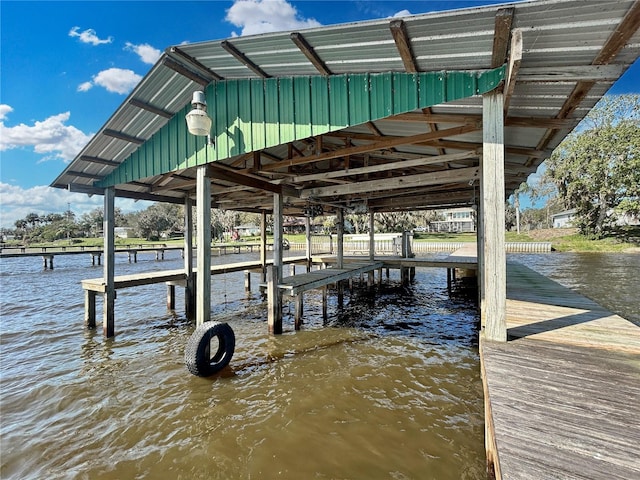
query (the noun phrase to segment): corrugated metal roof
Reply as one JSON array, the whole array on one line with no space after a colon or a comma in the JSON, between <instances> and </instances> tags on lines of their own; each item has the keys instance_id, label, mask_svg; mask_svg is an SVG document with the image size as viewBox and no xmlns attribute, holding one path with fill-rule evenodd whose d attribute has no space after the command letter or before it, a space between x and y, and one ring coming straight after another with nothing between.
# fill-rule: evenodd
<instances>
[{"instance_id":1,"label":"corrugated metal roof","mask_svg":"<svg viewBox=\"0 0 640 480\"><path fill-rule=\"evenodd\" d=\"M505 123L507 194L525 180L597 102L640 53L640 2L629 0L586 2L582 0L544 0L406 16L401 20L412 58L407 57L396 43L391 26L398 18L314 28L296 32L312 50L306 53L296 43L290 31L204 42L170 48L80 153L51 185L100 194L93 184L102 180L156 133L189 105L192 93L219 79L307 76L318 75L325 67L331 75L414 70L421 72L489 69L494 65L494 39L499 19L513 12L510 32L522 32L523 55ZM422 117L399 116L395 119L382 119L328 134L322 139L312 137L260 151L258 165L250 154L222 161L244 175L250 173L272 183L286 184L289 177L303 178L317 171L333 171L407 159L479 150L482 140L480 131L434 139L430 142L395 146L297 168L260 169L293 156L307 155L322 146L324 151L445 129L473 122L482 114L482 98L475 96L414 112ZM397 198L385 204L377 194L335 197L337 203L366 201L380 209L408 206L432 206L444 203L467 203L474 192L468 185L448 185L388 193ZM117 196L180 202L194 190L192 167L117 185ZM233 181L214 180L214 201L229 207L250 209L271 208L270 196L254 188L233 186ZM430 164L407 171L388 170L386 177L478 165L477 157L453 163ZM329 184L315 179L290 185L297 190ZM332 184L363 181L364 175L341 176ZM287 205L292 212L300 204L292 197Z\"/></svg>"}]
</instances>

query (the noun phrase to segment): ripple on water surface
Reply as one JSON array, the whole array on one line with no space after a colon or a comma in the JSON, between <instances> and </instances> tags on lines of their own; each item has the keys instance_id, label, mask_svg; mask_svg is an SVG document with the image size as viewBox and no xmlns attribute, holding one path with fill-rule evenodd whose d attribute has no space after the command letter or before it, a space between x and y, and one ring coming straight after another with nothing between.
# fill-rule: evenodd
<instances>
[{"instance_id":1,"label":"ripple on water surface","mask_svg":"<svg viewBox=\"0 0 640 480\"><path fill-rule=\"evenodd\" d=\"M179 314L163 311L164 285L118 291L115 340L84 329L80 279L98 276L102 273L83 264L66 268L62 266L41 276L24 268L3 276L1 345L2 391L2 478L120 479L124 478L247 479L284 478L356 478L474 479L483 477L484 463L482 392L475 336L476 308L468 299L448 298L444 273L431 269L419 272L415 284L406 289L393 280L374 295L347 292L344 307L340 309L331 294L328 324L321 322L321 297L311 292L305 296L305 324L302 331L293 332L291 315L285 316L285 335L274 337L266 334L266 308L257 296L245 299L241 274L223 282L214 277L214 314L234 327L238 346L230 368L218 377L203 379L188 375L183 363L184 344L194 328ZM128 273L156 268L180 268L180 258L163 262L121 266ZM37 288L47 300L16 292ZM9 299L4 293L6 286L13 288Z\"/></svg>"}]
</instances>

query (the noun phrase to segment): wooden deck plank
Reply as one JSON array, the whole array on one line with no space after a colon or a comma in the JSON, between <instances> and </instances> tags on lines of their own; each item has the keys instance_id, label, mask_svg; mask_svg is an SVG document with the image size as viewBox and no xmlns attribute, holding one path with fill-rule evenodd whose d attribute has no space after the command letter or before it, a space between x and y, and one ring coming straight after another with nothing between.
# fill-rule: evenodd
<instances>
[{"instance_id":1,"label":"wooden deck plank","mask_svg":"<svg viewBox=\"0 0 640 480\"><path fill-rule=\"evenodd\" d=\"M383 262L360 262L347 263L343 269L338 269L334 267L318 270L303 274L284 277L278 285L278 288L285 290L291 295L296 295L305 291L318 288L371 271L382 268Z\"/></svg>"},{"instance_id":2,"label":"wooden deck plank","mask_svg":"<svg viewBox=\"0 0 640 480\"><path fill-rule=\"evenodd\" d=\"M640 478L640 462L636 451L640 439L640 327L608 311L594 302L523 266L510 264L508 268L507 309L507 324L510 342L502 343L481 341L480 349L486 395L499 464L498 469L503 479L530 480L544 478L575 479L623 479Z\"/></svg>"},{"instance_id":3,"label":"wooden deck plank","mask_svg":"<svg viewBox=\"0 0 640 480\"><path fill-rule=\"evenodd\" d=\"M128 288L136 286L170 282L178 282L186 279L185 273L183 269L171 270L144 272L134 274L118 276L115 277L115 288L118 289ZM217 275L261 268L261 261L247 261L227 264L215 265L211 265L211 275ZM104 278L98 278L81 280L83 289L98 292L104 292ZM301 263L307 261L306 257L296 256L283 259L283 264ZM268 260L266 265L271 265L273 260ZM197 268L193 271L197 274Z\"/></svg>"},{"instance_id":4,"label":"wooden deck plank","mask_svg":"<svg viewBox=\"0 0 640 480\"><path fill-rule=\"evenodd\" d=\"M455 257L451 255L441 259L425 258L418 257L410 258L406 258L394 256L375 256L374 261L383 263L382 268L393 268L395 269L413 267L424 268L449 268L472 269L477 269L477 259L474 257L463 257L465 256ZM313 256L313 261L331 264L336 262L336 257L332 255ZM343 260L345 265L356 262L361 262L364 257L360 256L345 256Z\"/></svg>"}]
</instances>

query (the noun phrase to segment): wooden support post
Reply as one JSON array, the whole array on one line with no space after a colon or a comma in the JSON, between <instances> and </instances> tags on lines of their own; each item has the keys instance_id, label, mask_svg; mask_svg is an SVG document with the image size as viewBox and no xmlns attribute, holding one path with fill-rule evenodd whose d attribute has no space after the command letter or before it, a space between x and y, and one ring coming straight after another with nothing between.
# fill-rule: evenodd
<instances>
[{"instance_id":1,"label":"wooden support post","mask_svg":"<svg viewBox=\"0 0 640 480\"><path fill-rule=\"evenodd\" d=\"M167 309L171 310L175 310L175 284L167 283Z\"/></svg>"},{"instance_id":2,"label":"wooden support post","mask_svg":"<svg viewBox=\"0 0 640 480\"><path fill-rule=\"evenodd\" d=\"M246 294L250 294L251 290L251 275L249 270L245 270L244 273L244 282L245 292Z\"/></svg>"},{"instance_id":3,"label":"wooden support post","mask_svg":"<svg viewBox=\"0 0 640 480\"><path fill-rule=\"evenodd\" d=\"M95 266L95 260L96 256L93 254L91 254L92 264L92 266Z\"/></svg>"},{"instance_id":4,"label":"wooden support post","mask_svg":"<svg viewBox=\"0 0 640 480\"><path fill-rule=\"evenodd\" d=\"M344 213L341 207L337 212L337 250L337 259L336 268L341 269L343 268L344 246Z\"/></svg>"},{"instance_id":5,"label":"wooden support post","mask_svg":"<svg viewBox=\"0 0 640 480\"><path fill-rule=\"evenodd\" d=\"M211 222L211 183L207 174L208 170L206 165L197 167L196 203L197 207L197 264L196 287L196 325L201 325L206 322L210 321L211 315Z\"/></svg>"},{"instance_id":6,"label":"wooden support post","mask_svg":"<svg viewBox=\"0 0 640 480\"><path fill-rule=\"evenodd\" d=\"M488 340L505 342L507 338L506 323L506 268L505 245L505 217L504 206L505 202L504 165L504 128L503 121L504 98L502 93L494 91L483 95L483 149L481 158L483 231L482 280L481 288L482 292L481 316L484 320L484 337Z\"/></svg>"},{"instance_id":7,"label":"wooden support post","mask_svg":"<svg viewBox=\"0 0 640 480\"><path fill-rule=\"evenodd\" d=\"M369 211L369 260L373 262L375 259L375 242L374 219L374 213ZM374 277L374 270L368 273L367 287L373 286L375 282Z\"/></svg>"},{"instance_id":8,"label":"wooden support post","mask_svg":"<svg viewBox=\"0 0 640 480\"><path fill-rule=\"evenodd\" d=\"M300 330L302 324L303 308L303 293L301 292L295 296L295 315L294 326L295 330Z\"/></svg>"},{"instance_id":9,"label":"wooden support post","mask_svg":"<svg viewBox=\"0 0 640 480\"><path fill-rule=\"evenodd\" d=\"M312 254L311 231L311 221L310 217L305 217L305 228L306 262L306 271L307 273L311 271L312 263Z\"/></svg>"},{"instance_id":10,"label":"wooden support post","mask_svg":"<svg viewBox=\"0 0 640 480\"><path fill-rule=\"evenodd\" d=\"M96 292L91 290L85 290L85 323L87 328L96 329Z\"/></svg>"},{"instance_id":11,"label":"wooden support post","mask_svg":"<svg viewBox=\"0 0 640 480\"><path fill-rule=\"evenodd\" d=\"M183 254L185 277L185 314L188 320L193 320L196 318L195 309L196 311L195 296L195 282L193 266L193 202L189 196L186 196L184 207L184 241Z\"/></svg>"},{"instance_id":12,"label":"wooden support post","mask_svg":"<svg viewBox=\"0 0 640 480\"><path fill-rule=\"evenodd\" d=\"M267 262L266 258L267 254L267 235L266 231L267 229L266 212L262 210L261 215L261 226L260 230L261 234L260 241L260 250L261 276L261 283L263 284L267 283ZM265 293L264 287L260 287L261 293Z\"/></svg>"},{"instance_id":13,"label":"wooden support post","mask_svg":"<svg viewBox=\"0 0 640 480\"><path fill-rule=\"evenodd\" d=\"M337 212L337 259L336 268L340 269L344 268L344 212L342 208L339 208ZM342 308L344 304L344 281L338 281L337 284L338 307Z\"/></svg>"},{"instance_id":14,"label":"wooden support post","mask_svg":"<svg viewBox=\"0 0 640 480\"><path fill-rule=\"evenodd\" d=\"M278 287L282 276L282 272L283 246L282 242L283 234L283 199L281 194L274 193L273 226L274 230L273 235L273 264L270 274L268 284L268 323L269 333L278 334L282 334L282 293Z\"/></svg>"},{"instance_id":15,"label":"wooden support post","mask_svg":"<svg viewBox=\"0 0 640 480\"><path fill-rule=\"evenodd\" d=\"M322 290L322 314L323 322L326 322L328 318L327 311L327 307L328 287L323 285Z\"/></svg>"},{"instance_id":16,"label":"wooden support post","mask_svg":"<svg viewBox=\"0 0 640 480\"><path fill-rule=\"evenodd\" d=\"M48 269L53 270L53 255L43 255L43 269L46 270Z\"/></svg>"},{"instance_id":17,"label":"wooden support post","mask_svg":"<svg viewBox=\"0 0 640 480\"><path fill-rule=\"evenodd\" d=\"M103 332L105 337L109 338L115 335L115 242L115 187L106 187L104 193L104 223L103 227L104 235L104 251L105 257L103 281L105 285L103 311Z\"/></svg>"}]
</instances>

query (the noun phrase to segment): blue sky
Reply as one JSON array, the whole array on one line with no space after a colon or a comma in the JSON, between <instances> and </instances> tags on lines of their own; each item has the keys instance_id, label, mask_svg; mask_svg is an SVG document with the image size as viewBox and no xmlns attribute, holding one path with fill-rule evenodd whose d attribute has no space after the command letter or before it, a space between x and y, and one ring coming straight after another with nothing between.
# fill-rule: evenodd
<instances>
[{"instance_id":1,"label":"blue sky","mask_svg":"<svg viewBox=\"0 0 640 480\"><path fill-rule=\"evenodd\" d=\"M102 197L73 194L48 186L119 106L131 90L153 65L164 49L173 45L281 30L288 30L419 13L447 9L498 3L490 0L468 1L298 1L274 0L196 1L94 1L46 2L1 0L0 8L0 227L13 227L14 222L32 212L42 214L66 211L68 203L77 216L102 204ZM612 93L640 92L640 66L637 61L614 87ZM125 212L148 206L144 203L117 199L117 205Z\"/></svg>"}]
</instances>

